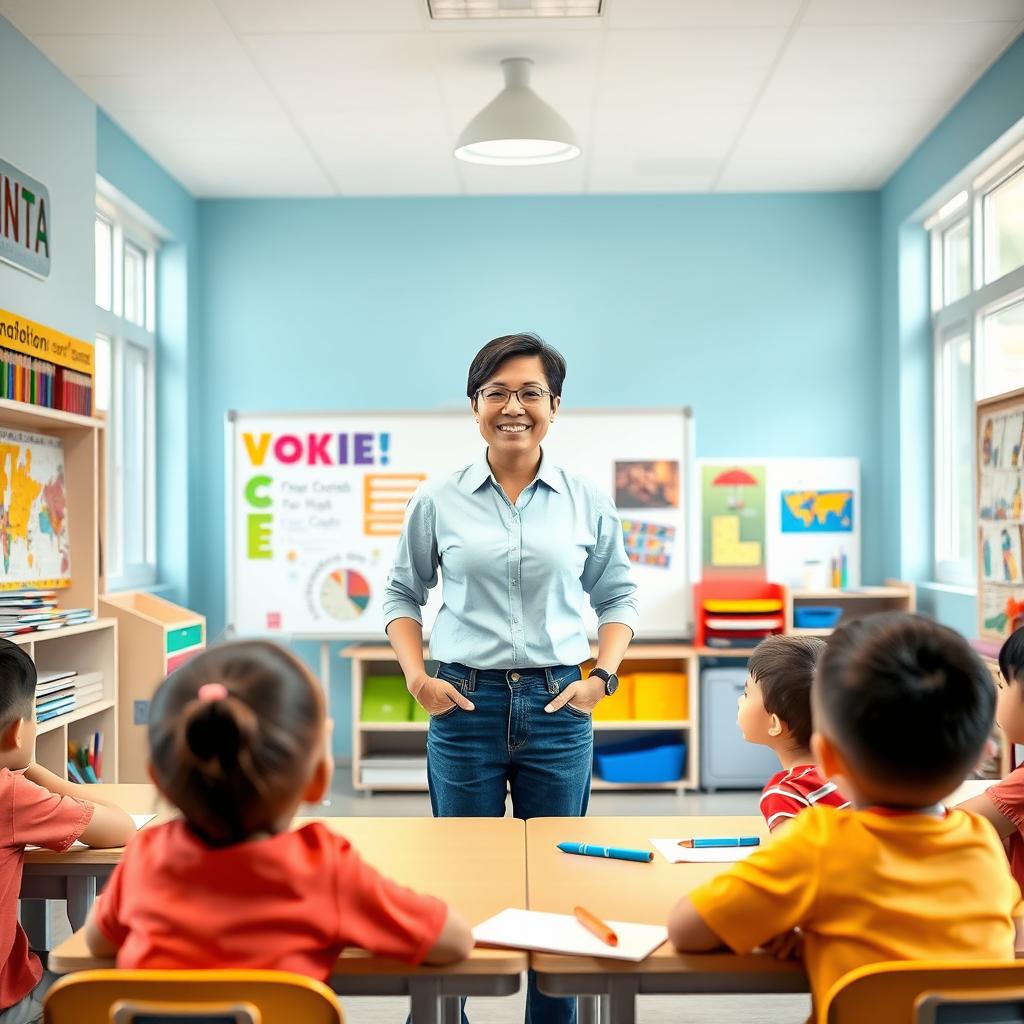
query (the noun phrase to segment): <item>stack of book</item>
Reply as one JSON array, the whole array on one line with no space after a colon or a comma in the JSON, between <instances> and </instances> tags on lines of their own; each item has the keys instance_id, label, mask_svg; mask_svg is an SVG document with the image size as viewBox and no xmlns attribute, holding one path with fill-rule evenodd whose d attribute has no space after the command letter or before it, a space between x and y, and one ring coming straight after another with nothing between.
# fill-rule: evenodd
<instances>
[{"instance_id":1,"label":"stack of book","mask_svg":"<svg viewBox=\"0 0 1024 1024\"><path fill-rule=\"evenodd\" d=\"M95 621L95 616L91 608L60 609L57 605L56 590L26 590L0 591L0 638L36 631L46 631Z\"/></svg>"},{"instance_id":2,"label":"stack of book","mask_svg":"<svg viewBox=\"0 0 1024 1024\"><path fill-rule=\"evenodd\" d=\"M43 723L90 704L101 701L103 692L103 676L101 672L78 673L74 670L40 671L37 678L36 697L36 715L38 723Z\"/></svg>"},{"instance_id":3,"label":"stack of book","mask_svg":"<svg viewBox=\"0 0 1024 1024\"><path fill-rule=\"evenodd\" d=\"M92 415L93 377L43 360L0 348L0 397L84 415Z\"/></svg>"}]
</instances>

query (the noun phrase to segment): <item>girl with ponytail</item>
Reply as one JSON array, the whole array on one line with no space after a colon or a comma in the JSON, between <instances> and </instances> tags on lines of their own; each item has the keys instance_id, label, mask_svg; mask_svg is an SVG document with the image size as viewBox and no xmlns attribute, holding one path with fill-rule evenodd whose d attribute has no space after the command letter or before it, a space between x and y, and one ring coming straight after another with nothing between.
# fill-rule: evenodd
<instances>
[{"instance_id":1,"label":"girl with ponytail","mask_svg":"<svg viewBox=\"0 0 1024 1024\"><path fill-rule=\"evenodd\" d=\"M301 802L320 802L329 787L332 766L326 753L328 725L321 690L302 663L283 648L267 642L246 641L220 645L197 656L162 682L150 704L150 775L161 794L181 812L181 818L140 831L110 878L86 925L87 943L96 956L116 955L119 968L257 968L290 970L326 981L342 948L355 946L412 963L447 963L466 956L473 941L467 925L441 901L395 884L364 862L347 841L317 822L292 830L292 820Z\"/></svg>"}]
</instances>

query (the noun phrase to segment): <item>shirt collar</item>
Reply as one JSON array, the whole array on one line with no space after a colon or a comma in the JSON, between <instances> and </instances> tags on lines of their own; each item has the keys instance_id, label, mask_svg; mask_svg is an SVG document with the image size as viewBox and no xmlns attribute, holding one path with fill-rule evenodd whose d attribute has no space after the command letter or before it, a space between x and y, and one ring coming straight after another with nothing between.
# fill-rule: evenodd
<instances>
[{"instance_id":1,"label":"shirt collar","mask_svg":"<svg viewBox=\"0 0 1024 1024\"><path fill-rule=\"evenodd\" d=\"M461 481L463 489L469 493L474 493L486 482L491 479L492 475L485 449L481 456L465 470ZM536 479L542 482L555 492L561 493L564 485L560 471L544 453L542 448L542 456Z\"/></svg>"}]
</instances>

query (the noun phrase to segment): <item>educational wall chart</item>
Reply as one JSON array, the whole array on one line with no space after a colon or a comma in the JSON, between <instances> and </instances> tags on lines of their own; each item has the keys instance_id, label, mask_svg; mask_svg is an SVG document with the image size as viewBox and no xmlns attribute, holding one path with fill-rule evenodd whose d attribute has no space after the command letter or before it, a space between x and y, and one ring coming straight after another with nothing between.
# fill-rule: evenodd
<instances>
[{"instance_id":1,"label":"educational wall chart","mask_svg":"<svg viewBox=\"0 0 1024 1024\"><path fill-rule=\"evenodd\" d=\"M1015 391L976 403L977 475L977 562L979 635L995 640L1002 640L1024 622L1024 562L1022 558L1024 518L1022 487L1024 483L1024 391Z\"/></svg>"},{"instance_id":2,"label":"educational wall chart","mask_svg":"<svg viewBox=\"0 0 1024 1024\"><path fill-rule=\"evenodd\" d=\"M422 481L453 473L482 455L485 445L468 410L415 413L233 414L228 415L228 622L237 635L383 640L382 598L409 499ZM638 585L641 614L639 636L654 639L681 639L690 633L688 550L692 431L687 409L586 411L562 409L543 444L546 456L569 472L590 479L617 505L622 521L624 543ZM440 582L423 612L427 631L440 604ZM585 614L592 635L596 635L596 619L587 603Z\"/></svg>"},{"instance_id":3,"label":"educational wall chart","mask_svg":"<svg viewBox=\"0 0 1024 1024\"><path fill-rule=\"evenodd\" d=\"M821 587L831 586L834 572L849 588L860 585L860 557L859 461L854 458L753 458L732 460L712 459L700 461L702 508L702 571L704 577L748 575L802 589L808 576L818 576Z\"/></svg>"},{"instance_id":4,"label":"educational wall chart","mask_svg":"<svg viewBox=\"0 0 1024 1024\"><path fill-rule=\"evenodd\" d=\"M0 591L26 587L53 588L69 587L71 570L63 443L60 438L0 429L0 587Z\"/></svg>"}]
</instances>

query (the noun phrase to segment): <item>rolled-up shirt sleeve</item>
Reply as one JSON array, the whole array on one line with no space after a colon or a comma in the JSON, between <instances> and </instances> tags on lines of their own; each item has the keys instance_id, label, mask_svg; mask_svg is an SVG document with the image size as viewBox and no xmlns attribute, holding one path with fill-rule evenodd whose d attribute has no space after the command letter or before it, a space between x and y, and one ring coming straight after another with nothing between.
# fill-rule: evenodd
<instances>
[{"instance_id":1,"label":"rolled-up shirt sleeve","mask_svg":"<svg viewBox=\"0 0 1024 1024\"><path fill-rule=\"evenodd\" d=\"M426 604L429 592L437 583L439 561L435 529L435 512L433 500L421 485L409 502L393 565L384 588L383 608L385 628L397 618L410 618L422 624L421 608Z\"/></svg>"},{"instance_id":2,"label":"rolled-up shirt sleeve","mask_svg":"<svg viewBox=\"0 0 1024 1024\"><path fill-rule=\"evenodd\" d=\"M621 522L615 509L608 498L601 495L595 506L597 521L595 532L596 541L588 553L581 578L582 587L589 594L591 605L598 616L599 626L612 622L624 623L635 633L638 622L637 586L630 574L630 563L626 554Z\"/></svg>"}]
</instances>

